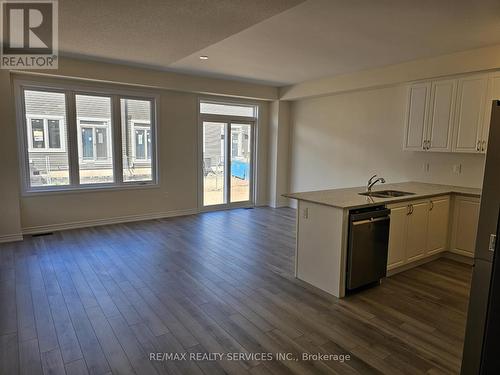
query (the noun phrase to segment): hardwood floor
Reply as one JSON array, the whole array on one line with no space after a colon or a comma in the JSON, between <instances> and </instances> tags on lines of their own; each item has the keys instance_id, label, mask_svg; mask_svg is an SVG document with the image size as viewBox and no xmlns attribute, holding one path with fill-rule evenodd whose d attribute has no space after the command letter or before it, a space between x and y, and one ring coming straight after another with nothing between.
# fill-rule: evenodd
<instances>
[{"instance_id":1,"label":"hardwood floor","mask_svg":"<svg viewBox=\"0 0 500 375\"><path fill-rule=\"evenodd\" d=\"M441 259L386 279L382 285L339 301L318 295L300 285L292 276L293 268L295 213L292 209L260 208L209 213L193 216L69 231L27 239L22 242L0 245L0 374L223 374L324 374L451 374L459 371L471 271L470 267L449 260ZM149 353L253 353L302 352L344 355L349 354L352 358L343 362L331 360L305 361L246 358L242 360L149 361Z\"/></svg>"}]
</instances>

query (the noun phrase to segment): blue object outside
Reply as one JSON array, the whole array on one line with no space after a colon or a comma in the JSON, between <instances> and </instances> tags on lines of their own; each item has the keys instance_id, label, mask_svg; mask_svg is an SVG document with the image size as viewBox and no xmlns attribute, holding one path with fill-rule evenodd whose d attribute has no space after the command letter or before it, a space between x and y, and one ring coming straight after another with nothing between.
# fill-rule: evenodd
<instances>
[{"instance_id":1,"label":"blue object outside","mask_svg":"<svg viewBox=\"0 0 500 375\"><path fill-rule=\"evenodd\" d=\"M241 160L234 160L234 158L231 162L231 175L235 177L240 179L245 180L249 178L249 163Z\"/></svg>"}]
</instances>

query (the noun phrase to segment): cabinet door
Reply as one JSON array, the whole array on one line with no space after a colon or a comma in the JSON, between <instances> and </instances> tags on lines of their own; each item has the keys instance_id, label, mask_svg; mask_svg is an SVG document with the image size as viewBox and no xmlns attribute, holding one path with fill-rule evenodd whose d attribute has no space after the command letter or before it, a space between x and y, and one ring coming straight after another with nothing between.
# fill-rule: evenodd
<instances>
[{"instance_id":1,"label":"cabinet door","mask_svg":"<svg viewBox=\"0 0 500 375\"><path fill-rule=\"evenodd\" d=\"M487 99L485 105L485 113L481 135L481 152L486 154L488 144L488 140L491 118L492 100L500 100L500 73L497 72L492 74L489 78L488 83L488 94Z\"/></svg>"},{"instance_id":2,"label":"cabinet door","mask_svg":"<svg viewBox=\"0 0 500 375\"><path fill-rule=\"evenodd\" d=\"M391 208L388 256L388 270L399 266L405 264L406 252L407 220L409 210L407 205L404 206Z\"/></svg>"},{"instance_id":3,"label":"cabinet door","mask_svg":"<svg viewBox=\"0 0 500 375\"><path fill-rule=\"evenodd\" d=\"M424 142L426 135L426 122L428 107L430 88L430 83L422 83L409 86L408 96L408 100L406 116L406 129L404 147L405 150L416 151L424 151Z\"/></svg>"},{"instance_id":4,"label":"cabinet door","mask_svg":"<svg viewBox=\"0 0 500 375\"><path fill-rule=\"evenodd\" d=\"M451 151L453 132L452 134L455 104L456 90L456 80L444 80L442 81L436 81L432 83L431 100L428 125L427 140L429 143L428 150L435 151L447 152Z\"/></svg>"},{"instance_id":5,"label":"cabinet door","mask_svg":"<svg viewBox=\"0 0 500 375\"><path fill-rule=\"evenodd\" d=\"M443 198L430 199L429 210L428 232L427 241L427 254L430 255L446 250L447 245L449 222L450 200L448 196Z\"/></svg>"},{"instance_id":6,"label":"cabinet door","mask_svg":"<svg viewBox=\"0 0 500 375\"><path fill-rule=\"evenodd\" d=\"M421 258L426 255L427 247L427 234L429 210L429 202L424 202L411 204L412 209L410 215L408 215L408 222L406 250L406 254L407 262L413 261Z\"/></svg>"},{"instance_id":7,"label":"cabinet door","mask_svg":"<svg viewBox=\"0 0 500 375\"><path fill-rule=\"evenodd\" d=\"M477 233L479 217L480 205L479 199L475 198L460 197L456 197L454 206L453 223L451 246L451 251L462 255L473 257L475 252L476 237Z\"/></svg>"},{"instance_id":8,"label":"cabinet door","mask_svg":"<svg viewBox=\"0 0 500 375\"><path fill-rule=\"evenodd\" d=\"M487 77L483 75L463 78L459 80L458 89L458 97L455 116L455 133L453 150L457 152L466 152L475 153L480 152L481 148L480 142L482 127L482 122L484 115L484 106L487 88Z\"/></svg>"},{"instance_id":9,"label":"cabinet door","mask_svg":"<svg viewBox=\"0 0 500 375\"><path fill-rule=\"evenodd\" d=\"M343 233L343 211L327 206L303 201L299 201L297 216L297 238L296 261L296 277L335 296L339 296L341 292L339 288L341 271L339 267L341 263L340 256L341 241Z\"/></svg>"}]
</instances>

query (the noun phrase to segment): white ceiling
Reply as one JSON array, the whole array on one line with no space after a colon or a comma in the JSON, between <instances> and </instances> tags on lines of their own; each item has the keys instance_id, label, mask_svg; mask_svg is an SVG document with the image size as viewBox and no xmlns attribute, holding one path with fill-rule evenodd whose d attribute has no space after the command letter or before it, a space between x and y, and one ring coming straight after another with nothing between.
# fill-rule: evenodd
<instances>
[{"instance_id":1,"label":"white ceiling","mask_svg":"<svg viewBox=\"0 0 500 375\"><path fill-rule=\"evenodd\" d=\"M60 28L61 50L66 54L217 77L245 80L281 86L317 78L350 72L500 43L500 0L309 0L305 2L301 0L171 0L164 1L144 0L89 0L85 1L65 0L60 3ZM209 60L200 60L199 55L209 55Z\"/></svg>"},{"instance_id":2,"label":"white ceiling","mask_svg":"<svg viewBox=\"0 0 500 375\"><path fill-rule=\"evenodd\" d=\"M304 1L303 0L119 0L59 0L59 46L61 55L72 56L164 69L171 63L228 37Z\"/></svg>"}]
</instances>

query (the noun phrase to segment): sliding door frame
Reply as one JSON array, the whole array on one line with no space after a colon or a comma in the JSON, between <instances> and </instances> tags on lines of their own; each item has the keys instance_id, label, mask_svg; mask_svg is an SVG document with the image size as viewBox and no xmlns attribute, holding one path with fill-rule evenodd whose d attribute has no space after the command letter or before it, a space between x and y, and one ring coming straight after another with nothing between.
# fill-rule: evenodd
<instances>
[{"instance_id":1,"label":"sliding door frame","mask_svg":"<svg viewBox=\"0 0 500 375\"><path fill-rule=\"evenodd\" d=\"M208 114L199 114L198 130L198 207L201 212L221 210L237 208L247 208L255 206L256 198L256 190L255 186L256 180L256 154L257 119L253 117L235 116ZM225 189L224 196L227 203L204 206L204 185L203 162L203 127L204 122L224 123L226 133L225 140L225 166L224 173ZM250 157L249 196L249 200L240 202L231 202L231 124L237 124L250 125L250 149L251 153Z\"/></svg>"}]
</instances>

